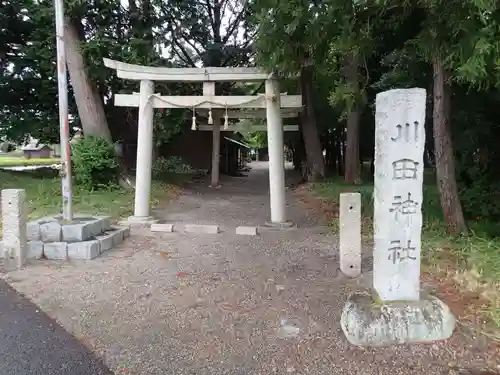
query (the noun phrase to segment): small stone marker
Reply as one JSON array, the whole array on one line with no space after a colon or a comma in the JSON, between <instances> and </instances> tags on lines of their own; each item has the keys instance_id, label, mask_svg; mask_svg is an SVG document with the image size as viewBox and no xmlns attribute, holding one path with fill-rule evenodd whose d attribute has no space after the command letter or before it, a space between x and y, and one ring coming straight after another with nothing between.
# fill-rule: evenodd
<instances>
[{"instance_id":1,"label":"small stone marker","mask_svg":"<svg viewBox=\"0 0 500 375\"><path fill-rule=\"evenodd\" d=\"M153 232L165 232L169 233L173 232L174 228L173 229L173 224L159 223L152 223L150 229Z\"/></svg>"},{"instance_id":2,"label":"small stone marker","mask_svg":"<svg viewBox=\"0 0 500 375\"><path fill-rule=\"evenodd\" d=\"M27 232L26 195L25 190L21 189L6 189L1 191L2 205L3 239L3 255L5 264L7 268L15 267L20 268L25 264L27 253Z\"/></svg>"},{"instance_id":3,"label":"small stone marker","mask_svg":"<svg viewBox=\"0 0 500 375\"><path fill-rule=\"evenodd\" d=\"M361 273L361 197L359 193L342 193L340 197L339 234L340 240L340 268L342 273L349 277L358 277Z\"/></svg>"},{"instance_id":4,"label":"small stone marker","mask_svg":"<svg viewBox=\"0 0 500 375\"><path fill-rule=\"evenodd\" d=\"M213 225L193 224L187 224L183 227L187 233L208 234L218 234L219 232L219 226L217 225Z\"/></svg>"},{"instance_id":5,"label":"small stone marker","mask_svg":"<svg viewBox=\"0 0 500 375\"><path fill-rule=\"evenodd\" d=\"M258 233L258 228L254 226L238 226L235 231L237 235L241 235L256 236Z\"/></svg>"},{"instance_id":6,"label":"small stone marker","mask_svg":"<svg viewBox=\"0 0 500 375\"><path fill-rule=\"evenodd\" d=\"M422 343L447 339L452 335L455 325L455 319L448 306L435 297L427 295L420 296L420 262L422 215L421 211L423 196L423 156L425 141L425 117L426 89L414 88L412 89L392 90L378 94L376 100L375 154L373 290L362 293L353 294L345 306L341 318L341 327L348 341L356 346L381 346L412 343Z\"/></svg>"}]
</instances>

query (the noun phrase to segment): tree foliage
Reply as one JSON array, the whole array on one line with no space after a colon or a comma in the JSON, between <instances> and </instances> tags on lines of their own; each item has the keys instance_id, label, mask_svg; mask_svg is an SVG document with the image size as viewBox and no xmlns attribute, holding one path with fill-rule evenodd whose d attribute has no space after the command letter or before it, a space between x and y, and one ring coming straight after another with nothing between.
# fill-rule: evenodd
<instances>
[{"instance_id":1,"label":"tree foliage","mask_svg":"<svg viewBox=\"0 0 500 375\"><path fill-rule=\"evenodd\" d=\"M332 0L308 3L297 1L257 0L259 26L262 31L257 39L260 61L266 66L287 73L299 72L305 62L314 67L314 85L316 98L320 95L318 128L321 133L322 144L326 151L326 162L332 172L344 174L344 166L358 165L361 160L372 159L373 145L374 101L376 93L392 88L425 87L428 93L426 161L428 166L437 166L444 213L450 232L460 231L461 202L466 218L471 219L481 211L481 215L496 216L498 211L492 201L498 188L496 182L500 172L497 166L498 157L495 145L498 134L495 118L498 97L499 25L500 9L496 0L470 0L462 1L426 0L412 1L400 0L348 1ZM436 98L435 73L436 62L442 63L446 89L450 94L448 109L450 117L434 123L433 104ZM433 139L432 129L444 126L445 136L453 141L444 145L441 138ZM443 200L453 189L456 170L460 201ZM457 160L434 158L434 140L441 156L442 147ZM454 205L454 214L448 212L447 205ZM354 180L351 172L349 183ZM451 184L444 187L444 181Z\"/></svg>"}]
</instances>

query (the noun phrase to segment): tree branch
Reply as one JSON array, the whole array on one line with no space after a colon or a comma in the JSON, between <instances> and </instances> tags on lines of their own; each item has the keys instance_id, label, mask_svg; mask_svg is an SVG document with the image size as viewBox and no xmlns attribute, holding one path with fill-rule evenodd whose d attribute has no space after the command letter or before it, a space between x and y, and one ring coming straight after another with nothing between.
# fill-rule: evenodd
<instances>
[{"instance_id":1,"label":"tree branch","mask_svg":"<svg viewBox=\"0 0 500 375\"><path fill-rule=\"evenodd\" d=\"M221 14L221 5L217 0L214 5L213 12L214 14L212 26L213 31L214 41L216 43L221 43L221 37L220 32L222 19ZM206 0L209 1L211 0Z\"/></svg>"},{"instance_id":2,"label":"tree branch","mask_svg":"<svg viewBox=\"0 0 500 375\"><path fill-rule=\"evenodd\" d=\"M177 34L173 26L173 19L167 15L168 28L170 32L172 39L172 49L173 51L179 59L188 65L193 66L191 67L196 67L196 65L189 54L184 47L179 41L177 37ZM185 38L180 38L183 39Z\"/></svg>"},{"instance_id":3,"label":"tree branch","mask_svg":"<svg viewBox=\"0 0 500 375\"><path fill-rule=\"evenodd\" d=\"M214 38L215 38L216 32L215 33L216 27L215 22L215 11L210 2L212 0L206 0L205 3L209 17L210 21L210 24L214 34ZM217 6L217 1L219 0L216 0L216 2L215 6Z\"/></svg>"},{"instance_id":4,"label":"tree branch","mask_svg":"<svg viewBox=\"0 0 500 375\"><path fill-rule=\"evenodd\" d=\"M173 40L173 44L172 48L176 55L184 62L188 65L191 65L192 67L196 67L195 63L194 62L185 49L174 37ZM175 47L177 47L180 51L184 57L183 59L182 57L176 49Z\"/></svg>"},{"instance_id":5,"label":"tree branch","mask_svg":"<svg viewBox=\"0 0 500 375\"><path fill-rule=\"evenodd\" d=\"M243 17L247 12L245 8L237 15L237 16L233 23L228 26L228 28L227 32L222 41L223 44L226 44L235 31L239 25L241 20Z\"/></svg>"},{"instance_id":6,"label":"tree branch","mask_svg":"<svg viewBox=\"0 0 500 375\"><path fill-rule=\"evenodd\" d=\"M201 57L202 53L198 47L193 43L195 42L191 42L188 35L185 35L183 32L182 37L183 41L187 44L192 48L193 48L196 53L197 53L199 57L200 55Z\"/></svg>"}]
</instances>

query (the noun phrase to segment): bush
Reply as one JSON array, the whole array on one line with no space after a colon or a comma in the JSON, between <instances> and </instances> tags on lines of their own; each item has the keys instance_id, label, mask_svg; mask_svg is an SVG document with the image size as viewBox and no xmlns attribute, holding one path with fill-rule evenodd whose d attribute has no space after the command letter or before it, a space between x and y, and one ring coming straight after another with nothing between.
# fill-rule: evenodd
<instances>
[{"instance_id":1,"label":"bush","mask_svg":"<svg viewBox=\"0 0 500 375\"><path fill-rule=\"evenodd\" d=\"M106 187L117 182L119 174L119 165L116 158L114 145L109 141L100 137L88 136L80 139L71 145L73 169L76 183L87 189L101 188Z\"/></svg>"},{"instance_id":2,"label":"bush","mask_svg":"<svg viewBox=\"0 0 500 375\"><path fill-rule=\"evenodd\" d=\"M182 158L176 156L172 156L167 158L164 157L160 157L156 159L153 165L153 174L154 178L160 178L166 174L172 173L179 174L189 174L194 172L194 169L189 165L183 162Z\"/></svg>"}]
</instances>

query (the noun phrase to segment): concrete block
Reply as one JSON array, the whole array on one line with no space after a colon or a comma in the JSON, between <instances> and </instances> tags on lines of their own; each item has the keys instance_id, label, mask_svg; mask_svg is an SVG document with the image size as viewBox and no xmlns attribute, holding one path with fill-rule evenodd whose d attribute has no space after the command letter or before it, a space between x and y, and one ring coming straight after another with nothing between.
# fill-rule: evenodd
<instances>
[{"instance_id":1,"label":"concrete block","mask_svg":"<svg viewBox=\"0 0 500 375\"><path fill-rule=\"evenodd\" d=\"M414 301L399 301L389 302L375 301L370 293L358 293L351 296L345 306L341 316L341 327L348 341L354 345L368 347L379 347L402 344L425 343L447 339L452 335L455 325L455 319L449 308L440 300L432 296L422 296L422 300Z\"/></svg>"},{"instance_id":2,"label":"concrete block","mask_svg":"<svg viewBox=\"0 0 500 375\"><path fill-rule=\"evenodd\" d=\"M96 237L100 244L100 253L102 253L109 250L113 247L113 237L115 236L115 232L110 232L112 233L101 235Z\"/></svg>"},{"instance_id":3,"label":"concrete block","mask_svg":"<svg viewBox=\"0 0 500 375\"><path fill-rule=\"evenodd\" d=\"M362 259L361 248L361 195L358 193L344 193L340 195L339 233L340 241L340 269L343 274L349 277L358 277L361 273L361 263Z\"/></svg>"},{"instance_id":4,"label":"concrete block","mask_svg":"<svg viewBox=\"0 0 500 375\"><path fill-rule=\"evenodd\" d=\"M129 236L130 238L131 231L130 226L124 226L122 229L124 239L128 238Z\"/></svg>"},{"instance_id":5,"label":"concrete block","mask_svg":"<svg viewBox=\"0 0 500 375\"><path fill-rule=\"evenodd\" d=\"M88 241L93 235L91 228L87 223L78 223L76 224L68 224L62 225L62 240L68 242Z\"/></svg>"},{"instance_id":6,"label":"concrete block","mask_svg":"<svg viewBox=\"0 0 500 375\"><path fill-rule=\"evenodd\" d=\"M61 234L62 232L60 223L56 221L52 222L47 222L40 225L41 236L41 240L45 243L50 242L57 242L61 241Z\"/></svg>"},{"instance_id":7,"label":"concrete block","mask_svg":"<svg viewBox=\"0 0 500 375\"><path fill-rule=\"evenodd\" d=\"M38 221L27 222L27 240L30 241L38 241L41 239L41 235L40 224Z\"/></svg>"},{"instance_id":8,"label":"concrete block","mask_svg":"<svg viewBox=\"0 0 500 375\"><path fill-rule=\"evenodd\" d=\"M30 259L41 259L43 256L44 247L44 243L41 241L28 241L27 244L27 258Z\"/></svg>"},{"instance_id":9,"label":"concrete block","mask_svg":"<svg viewBox=\"0 0 500 375\"><path fill-rule=\"evenodd\" d=\"M46 216L35 220L32 222L37 222L38 224L42 224L50 222L59 222L58 218L53 216Z\"/></svg>"},{"instance_id":10,"label":"concrete block","mask_svg":"<svg viewBox=\"0 0 500 375\"><path fill-rule=\"evenodd\" d=\"M90 221L89 221L85 224L91 234L91 236L96 236L102 233L103 233L102 226L103 228L103 224L101 220L102 219L95 219Z\"/></svg>"},{"instance_id":11,"label":"concrete block","mask_svg":"<svg viewBox=\"0 0 500 375\"><path fill-rule=\"evenodd\" d=\"M257 227L249 226L239 226L237 227L236 228L236 234L239 235L246 235L255 236L258 234Z\"/></svg>"},{"instance_id":12,"label":"concrete block","mask_svg":"<svg viewBox=\"0 0 500 375\"><path fill-rule=\"evenodd\" d=\"M173 232L173 224L157 223L155 223L151 225L151 231L154 232L167 232L169 233Z\"/></svg>"},{"instance_id":13,"label":"concrete block","mask_svg":"<svg viewBox=\"0 0 500 375\"><path fill-rule=\"evenodd\" d=\"M100 220L101 226L101 232L99 233L103 233L107 231L111 228L111 218L108 216L98 216L100 217L96 217L96 219Z\"/></svg>"},{"instance_id":14,"label":"concrete block","mask_svg":"<svg viewBox=\"0 0 500 375\"><path fill-rule=\"evenodd\" d=\"M189 233L211 234L218 234L219 232L219 226L217 225L210 225L190 224L186 224L185 227L185 231Z\"/></svg>"},{"instance_id":15,"label":"concrete block","mask_svg":"<svg viewBox=\"0 0 500 375\"><path fill-rule=\"evenodd\" d=\"M44 243L44 247L43 250L45 258L53 260L66 260L67 258L67 243L65 242L51 242L47 243Z\"/></svg>"},{"instance_id":16,"label":"concrete block","mask_svg":"<svg viewBox=\"0 0 500 375\"><path fill-rule=\"evenodd\" d=\"M81 259L88 260L93 259L100 254L100 242L97 240L90 240L92 241L87 241L71 243L67 244L68 259Z\"/></svg>"},{"instance_id":17,"label":"concrete block","mask_svg":"<svg viewBox=\"0 0 500 375\"><path fill-rule=\"evenodd\" d=\"M123 242L124 241L124 237L125 231L123 227L119 227L113 226L110 228L115 232L112 232L113 236L113 247L117 246Z\"/></svg>"}]
</instances>

